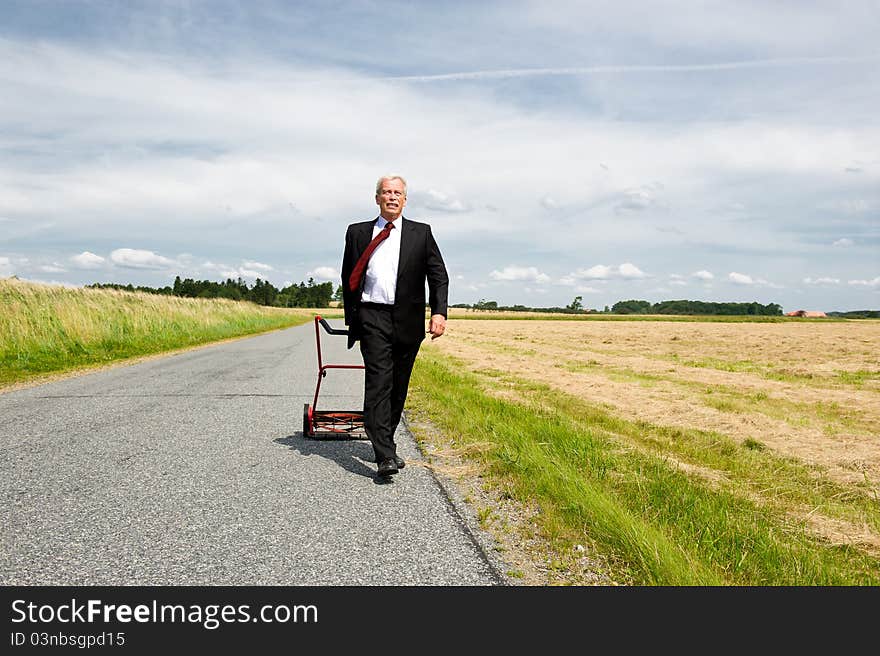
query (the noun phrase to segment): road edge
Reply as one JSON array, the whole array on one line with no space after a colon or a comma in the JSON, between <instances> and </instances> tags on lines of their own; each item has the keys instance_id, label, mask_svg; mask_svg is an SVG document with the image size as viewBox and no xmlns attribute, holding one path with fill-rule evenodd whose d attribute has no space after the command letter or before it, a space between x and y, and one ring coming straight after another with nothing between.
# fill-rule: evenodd
<instances>
[{"instance_id":1,"label":"road edge","mask_svg":"<svg viewBox=\"0 0 880 656\"><path fill-rule=\"evenodd\" d=\"M467 502L453 479L439 473L429 465L426 469L437 486L446 505L464 533L474 545L478 553L489 568L498 586L520 585L520 583L505 573L510 566L498 555L499 544L492 535L481 527L473 509ZM398 429L416 448L424 461L428 461L425 451L410 429L407 414L404 410Z\"/></svg>"}]
</instances>

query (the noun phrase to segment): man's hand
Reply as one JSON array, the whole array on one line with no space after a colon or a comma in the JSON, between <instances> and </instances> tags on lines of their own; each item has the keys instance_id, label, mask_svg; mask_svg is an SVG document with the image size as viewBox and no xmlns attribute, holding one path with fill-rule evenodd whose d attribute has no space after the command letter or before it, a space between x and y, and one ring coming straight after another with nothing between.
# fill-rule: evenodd
<instances>
[{"instance_id":1,"label":"man's hand","mask_svg":"<svg viewBox=\"0 0 880 656\"><path fill-rule=\"evenodd\" d=\"M433 340L443 335L445 331L446 319L442 314L435 314L431 316L428 331L431 335L431 339Z\"/></svg>"}]
</instances>

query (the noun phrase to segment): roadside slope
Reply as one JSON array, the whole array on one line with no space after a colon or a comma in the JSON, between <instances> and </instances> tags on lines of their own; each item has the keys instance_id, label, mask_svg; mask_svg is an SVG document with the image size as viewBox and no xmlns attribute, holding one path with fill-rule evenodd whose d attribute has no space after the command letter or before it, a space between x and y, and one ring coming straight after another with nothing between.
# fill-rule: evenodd
<instances>
[{"instance_id":1,"label":"roadside slope","mask_svg":"<svg viewBox=\"0 0 880 656\"><path fill-rule=\"evenodd\" d=\"M91 368L146 355L162 353L218 341L302 324L310 320L312 313L308 310L266 307L247 302L218 299L196 299L108 289L70 288L9 279L0 280L0 389L22 382L48 379L54 374Z\"/></svg>"}]
</instances>

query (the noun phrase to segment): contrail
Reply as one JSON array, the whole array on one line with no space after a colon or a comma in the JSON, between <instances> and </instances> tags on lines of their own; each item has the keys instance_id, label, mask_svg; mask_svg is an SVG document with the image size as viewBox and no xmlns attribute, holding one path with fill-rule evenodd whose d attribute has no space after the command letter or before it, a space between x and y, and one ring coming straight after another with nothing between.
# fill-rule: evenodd
<instances>
[{"instance_id":1,"label":"contrail","mask_svg":"<svg viewBox=\"0 0 880 656\"><path fill-rule=\"evenodd\" d=\"M780 67L813 64L855 63L880 60L880 54L854 57L811 57L776 59L747 60L704 64L660 65L606 65L583 67L542 68L526 69L511 69L463 72L432 75L396 76L381 78L386 80L420 82L494 79L545 76L585 75L607 73L623 73L660 72L665 73L719 71L742 69Z\"/></svg>"}]
</instances>

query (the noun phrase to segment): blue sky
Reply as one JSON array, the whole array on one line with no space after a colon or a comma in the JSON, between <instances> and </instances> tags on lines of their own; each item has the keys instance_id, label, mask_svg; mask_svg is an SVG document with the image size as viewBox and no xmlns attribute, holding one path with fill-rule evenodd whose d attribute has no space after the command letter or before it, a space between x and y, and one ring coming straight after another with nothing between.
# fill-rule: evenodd
<instances>
[{"instance_id":1,"label":"blue sky","mask_svg":"<svg viewBox=\"0 0 880 656\"><path fill-rule=\"evenodd\" d=\"M566 305L578 294L593 309L626 299L774 302L793 309L880 309L880 6L876 1L828 2L326 2L150 2L0 0L0 276L76 285L102 281L165 286L177 275L197 278L260 277L278 286L313 278L337 283L347 223L375 216L373 188L379 175L398 172L410 181L406 216L431 223L451 274L450 303L471 303L483 299L534 306Z\"/></svg>"}]
</instances>

